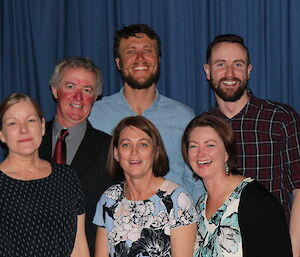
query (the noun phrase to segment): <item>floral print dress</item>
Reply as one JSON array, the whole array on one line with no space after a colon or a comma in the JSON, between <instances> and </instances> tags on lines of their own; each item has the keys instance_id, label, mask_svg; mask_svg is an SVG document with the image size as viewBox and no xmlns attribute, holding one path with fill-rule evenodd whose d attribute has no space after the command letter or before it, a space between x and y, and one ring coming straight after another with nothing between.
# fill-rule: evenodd
<instances>
[{"instance_id":1,"label":"floral print dress","mask_svg":"<svg viewBox=\"0 0 300 257\"><path fill-rule=\"evenodd\" d=\"M232 257L243 256L242 242L240 229L238 221L238 210L241 194L244 187L254 179L250 178L246 178L239 184L227 200L209 220L206 219L206 208L207 194L203 195L199 200L196 206L199 218L197 237L195 248L194 257Z\"/></svg>"},{"instance_id":2,"label":"floral print dress","mask_svg":"<svg viewBox=\"0 0 300 257\"><path fill-rule=\"evenodd\" d=\"M108 236L109 246L109 256L114 257L135 257L152 256L171 257L170 230L179 227L197 222L197 214L190 197L184 189L171 181L165 180L158 191L153 196L146 200L138 201L132 201L127 199L124 195L124 183L111 186L101 197L97 205L95 216L93 222L97 225L105 228Z\"/></svg>"}]
</instances>

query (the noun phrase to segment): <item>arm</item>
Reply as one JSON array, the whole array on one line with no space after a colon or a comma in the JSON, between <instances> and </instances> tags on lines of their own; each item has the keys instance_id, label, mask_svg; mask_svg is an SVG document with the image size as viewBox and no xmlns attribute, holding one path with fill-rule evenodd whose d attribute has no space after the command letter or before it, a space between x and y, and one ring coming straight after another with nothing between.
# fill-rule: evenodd
<instances>
[{"instance_id":1,"label":"arm","mask_svg":"<svg viewBox=\"0 0 300 257\"><path fill-rule=\"evenodd\" d=\"M108 257L108 243L107 234L105 228L99 227L97 227L96 245L95 246L95 257Z\"/></svg>"},{"instance_id":2,"label":"arm","mask_svg":"<svg viewBox=\"0 0 300 257\"><path fill-rule=\"evenodd\" d=\"M300 257L300 210L300 189L297 189L293 190L293 202L291 211L290 222L290 232L292 244L293 254L294 257Z\"/></svg>"},{"instance_id":3,"label":"arm","mask_svg":"<svg viewBox=\"0 0 300 257\"><path fill-rule=\"evenodd\" d=\"M239 209L239 220L243 244L243 251L250 253L254 256L273 257L292 257L292 252L290 238L285 216L282 207L277 199L257 182L253 182L254 184L249 188L245 188L242 194Z\"/></svg>"},{"instance_id":4,"label":"arm","mask_svg":"<svg viewBox=\"0 0 300 257\"><path fill-rule=\"evenodd\" d=\"M73 250L71 256L72 257L89 257L90 255L87 242L85 231L85 214L80 214L82 215L78 215L77 224L77 229L75 241Z\"/></svg>"},{"instance_id":5,"label":"arm","mask_svg":"<svg viewBox=\"0 0 300 257\"><path fill-rule=\"evenodd\" d=\"M188 257L192 257L195 245L196 235L197 224L193 222L193 224L186 225L178 228L171 229L171 233L170 237L171 241L171 253L172 257L181 257L183 256Z\"/></svg>"}]
</instances>

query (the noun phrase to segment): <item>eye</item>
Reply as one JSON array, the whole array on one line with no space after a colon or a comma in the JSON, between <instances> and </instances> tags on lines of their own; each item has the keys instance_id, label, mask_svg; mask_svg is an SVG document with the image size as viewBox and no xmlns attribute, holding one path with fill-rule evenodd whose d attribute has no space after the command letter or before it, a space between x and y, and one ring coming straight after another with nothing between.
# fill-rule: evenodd
<instances>
[{"instance_id":1,"label":"eye","mask_svg":"<svg viewBox=\"0 0 300 257\"><path fill-rule=\"evenodd\" d=\"M83 92L88 93L92 93L93 91L93 89L89 87L87 87L83 89Z\"/></svg>"},{"instance_id":2,"label":"eye","mask_svg":"<svg viewBox=\"0 0 300 257\"><path fill-rule=\"evenodd\" d=\"M36 122L36 119L32 118L31 118L27 120L29 121L27 122L31 123Z\"/></svg>"},{"instance_id":3,"label":"eye","mask_svg":"<svg viewBox=\"0 0 300 257\"><path fill-rule=\"evenodd\" d=\"M188 147L188 149L194 149L198 147L196 144L189 144Z\"/></svg>"},{"instance_id":4,"label":"eye","mask_svg":"<svg viewBox=\"0 0 300 257\"><path fill-rule=\"evenodd\" d=\"M215 147L215 144L208 144L207 147L211 148Z\"/></svg>"},{"instance_id":5,"label":"eye","mask_svg":"<svg viewBox=\"0 0 300 257\"><path fill-rule=\"evenodd\" d=\"M153 51L154 50L150 48L146 48L145 50L144 48L144 53L152 53Z\"/></svg>"},{"instance_id":6,"label":"eye","mask_svg":"<svg viewBox=\"0 0 300 257\"><path fill-rule=\"evenodd\" d=\"M216 66L219 67L224 67L226 65L223 63L217 63Z\"/></svg>"},{"instance_id":7,"label":"eye","mask_svg":"<svg viewBox=\"0 0 300 257\"><path fill-rule=\"evenodd\" d=\"M66 85L66 88L69 89L73 89L75 86L76 85L70 83Z\"/></svg>"},{"instance_id":8,"label":"eye","mask_svg":"<svg viewBox=\"0 0 300 257\"><path fill-rule=\"evenodd\" d=\"M129 143L124 143L120 146L123 148L128 148L129 147Z\"/></svg>"},{"instance_id":9,"label":"eye","mask_svg":"<svg viewBox=\"0 0 300 257\"><path fill-rule=\"evenodd\" d=\"M239 62L240 63L236 63L235 66L238 67L242 67L243 65L243 64Z\"/></svg>"},{"instance_id":10,"label":"eye","mask_svg":"<svg viewBox=\"0 0 300 257\"><path fill-rule=\"evenodd\" d=\"M10 122L6 125L11 126L17 125L16 124L16 122L12 122L14 121Z\"/></svg>"},{"instance_id":11,"label":"eye","mask_svg":"<svg viewBox=\"0 0 300 257\"><path fill-rule=\"evenodd\" d=\"M146 143L140 143L140 146L144 148L148 146L148 144Z\"/></svg>"},{"instance_id":12,"label":"eye","mask_svg":"<svg viewBox=\"0 0 300 257\"><path fill-rule=\"evenodd\" d=\"M133 55L137 52L136 51L135 49L132 49L128 50L125 52L129 55Z\"/></svg>"}]
</instances>

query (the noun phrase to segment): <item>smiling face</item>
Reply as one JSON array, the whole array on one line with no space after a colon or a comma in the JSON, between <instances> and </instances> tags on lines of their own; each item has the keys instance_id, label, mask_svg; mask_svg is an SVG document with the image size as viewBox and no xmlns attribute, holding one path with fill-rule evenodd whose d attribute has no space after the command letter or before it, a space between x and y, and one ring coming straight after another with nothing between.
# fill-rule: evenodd
<instances>
[{"instance_id":1,"label":"smiling face","mask_svg":"<svg viewBox=\"0 0 300 257\"><path fill-rule=\"evenodd\" d=\"M87 119L91 111L92 106L97 97L96 94L96 76L94 73L81 68L74 68L66 67L63 73L63 77L60 84L56 87L51 86L53 95L57 101L57 118L61 125L67 128L78 124Z\"/></svg>"},{"instance_id":2,"label":"smiling face","mask_svg":"<svg viewBox=\"0 0 300 257\"><path fill-rule=\"evenodd\" d=\"M191 131L188 142L188 157L189 163L196 174L201 177L204 181L211 178L222 175L223 177L225 174L225 162L227 161L228 157L224 144L221 138L215 130L212 127L207 126L203 127L196 127Z\"/></svg>"},{"instance_id":3,"label":"smiling face","mask_svg":"<svg viewBox=\"0 0 300 257\"><path fill-rule=\"evenodd\" d=\"M143 131L135 127L130 126L125 128L121 131L119 139L118 146L114 148L114 157L116 161L118 161L124 172L126 179L142 178L146 176L153 176L153 165L157 152L153 144L153 140Z\"/></svg>"},{"instance_id":4,"label":"smiling face","mask_svg":"<svg viewBox=\"0 0 300 257\"><path fill-rule=\"evenodd\" d=\"M157 45L156 41L150 38L144 34L137 34L136 37L130 37L127 39L125 38L121 39L119 49L120 57L116 58L116 63L118 68L121 72L122 77L126 85L127 85L134 89L143 89L148 88L158 81L159 75L159 59Z\"/></svg>"},{"instance_id":5,"label":"smiling face","mask_svg":"<svg viewBox=\"0 0 300 257\"><path fill-rule=\"evenodd\" d=\"M44 119L41 120L35 108L32 103L26 101L22 101L15 104L8 108L3 117L2 124L2 131L0 131L0 137L2 142L6 144L9 150L9 154L29 155L37 153L37 151L41 143L45 130L45 123Z\"/></svg>"},{"instance_id":6,"label":"smiling face","mask_svg":"<svg viewBox=\"0 0 300 257\"><path fill-rule=\"evenodd\" d=\"M240 44L236 43L223 42L215 45L212 49L211 58L210 56L209 64L205 64L204 68L206 75L207 80L209 80L212 88L215 92L216 96L225 101L233 102L238 100L246 93L245 89L246 89L252 67L252 65L248 63L247 54L246 50Z\"/></svg>"}]
</instances>

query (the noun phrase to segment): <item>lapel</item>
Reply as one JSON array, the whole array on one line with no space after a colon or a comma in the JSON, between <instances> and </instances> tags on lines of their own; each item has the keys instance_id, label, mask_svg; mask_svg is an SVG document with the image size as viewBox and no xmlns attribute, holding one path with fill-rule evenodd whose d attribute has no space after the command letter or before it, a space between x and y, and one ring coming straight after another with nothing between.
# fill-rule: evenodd
<instances>
[{"instance_id":1,"label":"lapel","mask_svg":"<svg viewBox=\"0 0 300 257\"><path fill-rule=\"evenodd\" d=\"M87 126L86 131L83 138L73 159L71 165L78 173L83 172L84 172L90 163L94 160L95 160L94 153L95 145L97 145L97 141L94 140L93 133L93 129L90 123L87 120Z\"/></svg>"}]
</instances>

